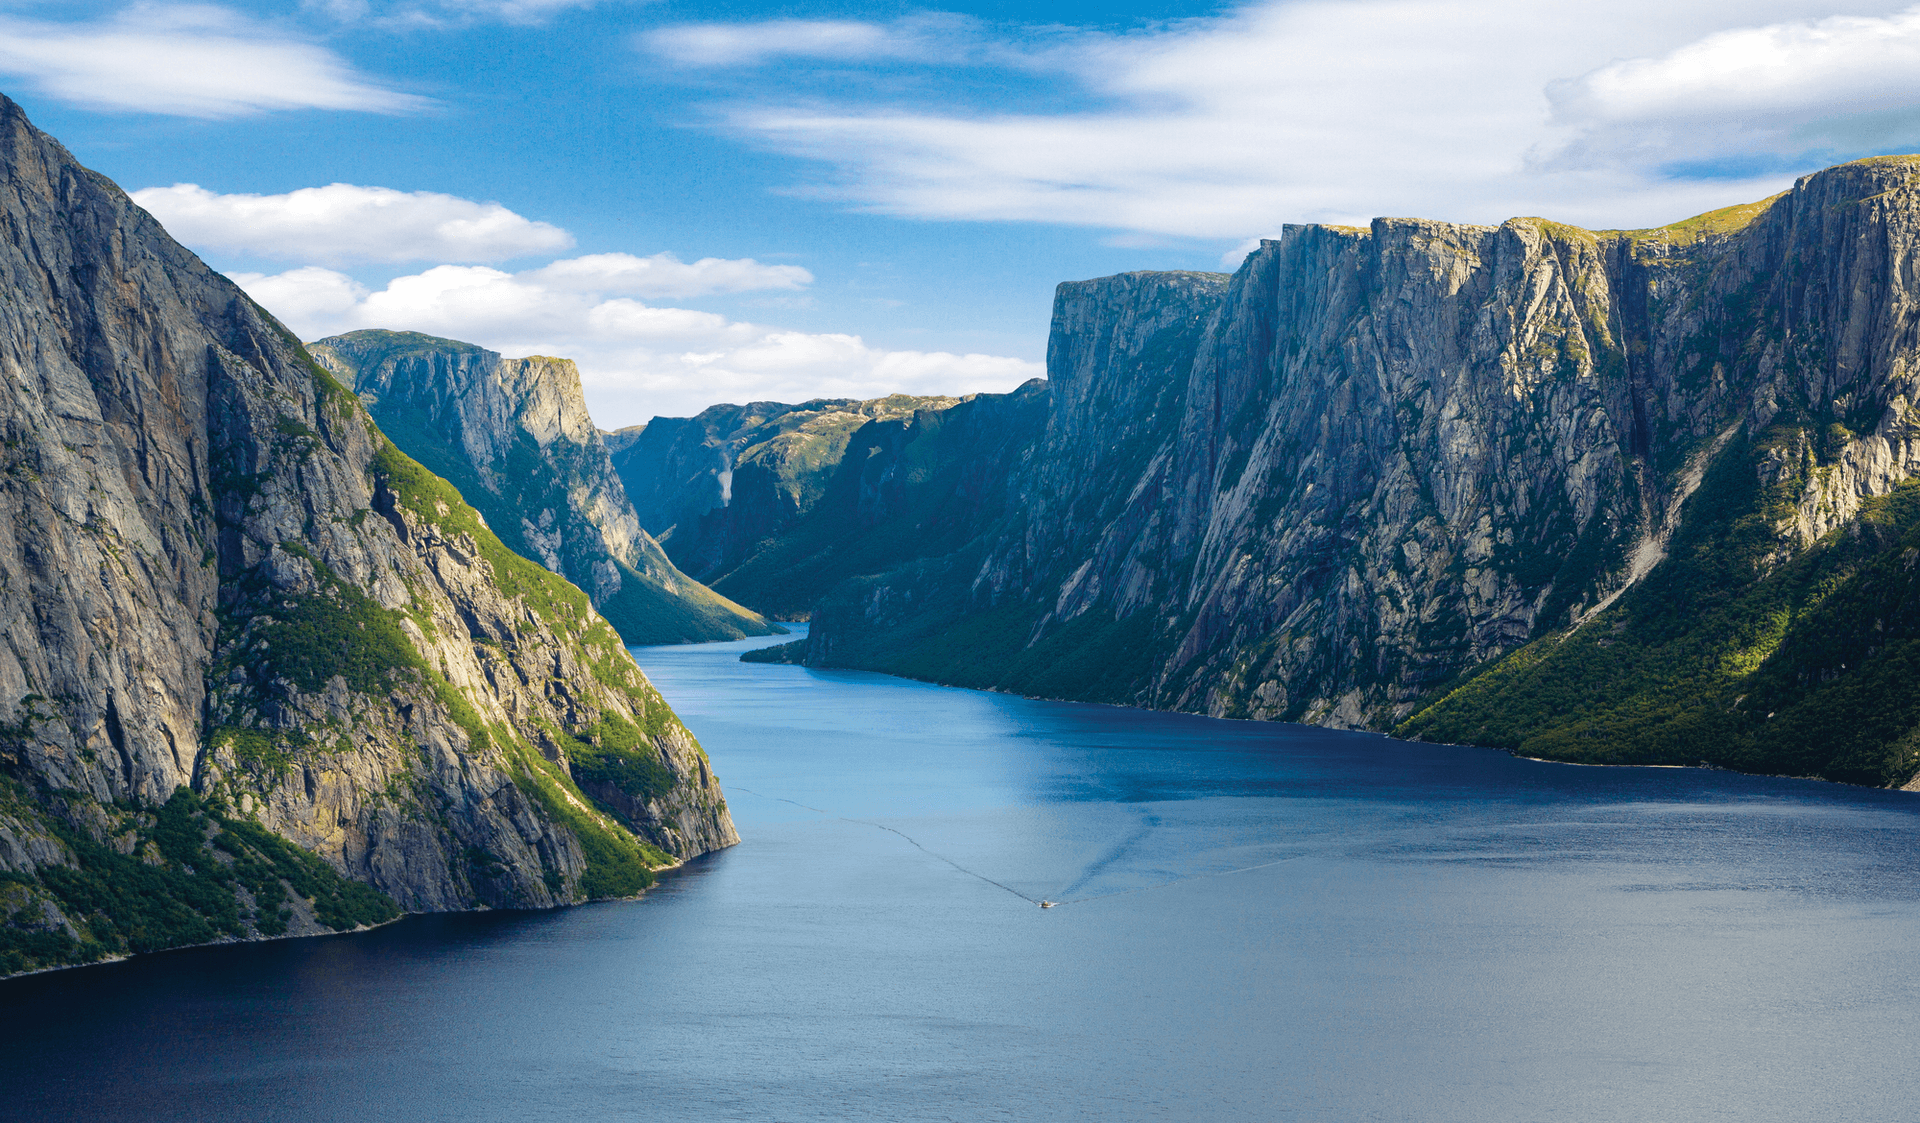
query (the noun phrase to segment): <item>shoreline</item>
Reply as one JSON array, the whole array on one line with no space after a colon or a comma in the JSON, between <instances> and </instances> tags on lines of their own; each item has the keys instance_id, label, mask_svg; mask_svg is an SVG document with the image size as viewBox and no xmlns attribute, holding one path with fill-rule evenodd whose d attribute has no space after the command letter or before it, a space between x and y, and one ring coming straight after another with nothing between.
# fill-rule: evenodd
<instances>
[{"instance_id":1,"label":"shoreline","mask_svg":"<svg viewBox=\"0 0 1920 1123\"><path fill-rule=\"evenodd\" d=\"M390 920L348 929L286 934L273 936L229 937L200 943L183 944L144 952L116 953L89 961L34 968L24 971L0 975L0 987L13 980L59 972L106 966L187 950L299 940L351 936L386 928L415 917L466 915L493 912L516 912L543 913L595 904L640 901L660 885L658 878L655 885L635 895L623 897L602 897L559 903L550 906L498 908L485 906L469 909L404 912ZM668 875L684 869L689 862L741 845L735 843L652 869L655 875Z\"/></svg>"}]
</instances>

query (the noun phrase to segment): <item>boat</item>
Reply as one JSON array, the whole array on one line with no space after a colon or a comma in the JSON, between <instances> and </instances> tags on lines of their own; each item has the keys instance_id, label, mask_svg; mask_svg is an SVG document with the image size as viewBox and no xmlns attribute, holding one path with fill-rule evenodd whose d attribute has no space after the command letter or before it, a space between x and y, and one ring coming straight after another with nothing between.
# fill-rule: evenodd
<instances>
[{"instance_id":1,"label":"boat","mask_svg":"<svg viewBox=\"0 0 1920 1123\"><path fill-rule=\"evenodd\" d=\"M1042 899L1038 904L1040 908L1045 909L1054 907L1056 903Z\"/></svg>"}]
</instances>

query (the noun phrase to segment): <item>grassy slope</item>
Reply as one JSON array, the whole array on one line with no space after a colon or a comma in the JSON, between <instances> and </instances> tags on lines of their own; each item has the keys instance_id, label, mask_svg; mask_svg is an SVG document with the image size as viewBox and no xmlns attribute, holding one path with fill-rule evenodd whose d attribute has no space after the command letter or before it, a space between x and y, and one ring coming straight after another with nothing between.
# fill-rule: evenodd
<instances>
[{"instance_id":1,"label":"grassy slope","mask_svg":"<svg viewBox=\"0 0 1920 1123\"><path fill-rule=\"evenodd\" d=\"M777 634L765 619L682 575L684 591L671 591L628 566L619 564L623 588L598 609L629 645L670 644L738 639L750 635ZM479 509L501 541L522 557L534 556L521 535L520 506L488 489L466 459L418 410L381 402L371 410L381 429L407 454L453 485L460 495ZM503 473L510 478L535 478L540 470L538 463L507 466Z\"/></svg>"},{"instance_id":2,"label":"grassy slope","mask_svg":"<svg viewBox=\"0 0 1920 1123\"><path fill-rule=\"evenodd\" d=\"M72 866L42 866L35 875L0 873L0 975L198 943L284 934L290 918L289 891L308 901L321 925L338 930L383 923L400 915L399 907L385 894L339 875L318 858L231 811L219 800L205 800L184 788L160 807L101 806L80 793L51 793L36 801L18 781L0 781L0 813L32 816L53 830L73 860ZM41 900L51 900L75 924L73 933L41 923ZM75 820L91 823L120 845L111 846L62 817L40 811L49 799Z\"/></svg>"},{"instance_id":3,"label":"grassy slope","mask_svg":"<svg viewBox=\"0 0 1920 1123\"><path fill-rule=\"evenodd\" d=\"M1411 716L1396 732L1416 738L1486 744L1540 757L1595 763L1711 764L1751 771L1882 785L1906 783L1920 766L1920 692L1912 688L1920 661L1920 483L1908 482L1889 496L1869 501L1855 519L1788 562L1774 562L1780 543L1773 529L1803 480L1796 476L1771 487L1761 485L1753 463L1768 447L1798 446L1806 431L1779 425L1756 441L1738 440L1724 450L1687 506L1666 560L1614 606L1576 631L1551 634L1521 648Z\"/></svg>"},{"instance_id":4,"label":"grassy slope","mask_svg":"<svg viewBox=\"0 0 1920 1123\"><path fill-rule=\"evenodd\" d=\"M661 696L637 674L620 638L604 619L595 619L586 594L557 575L506 548L448 481L435 476L388 442L376 460L375 471L413 514L440 527L443 533L472 536L480 555L492 566L499 589L522 603L562 635L576 635L592 657L593 674L604 684L627 693L633 708L654 734L676 720ZM582 811L594 805L563 766L548 760L511 726L493 725L467 731L479 742L496 739L505 745L519 786L543 806L551 818L572 830L581 840L588 867L579 887L586 898L629 896L653 884L652 869L672 863L670 857L639 839L599 811ZM633 746L596 744L595 729L567 731L589 758L608 751L633 757ZM453 714L463 725L479 720L469 710Z\"/></svg>"}]
</instances>

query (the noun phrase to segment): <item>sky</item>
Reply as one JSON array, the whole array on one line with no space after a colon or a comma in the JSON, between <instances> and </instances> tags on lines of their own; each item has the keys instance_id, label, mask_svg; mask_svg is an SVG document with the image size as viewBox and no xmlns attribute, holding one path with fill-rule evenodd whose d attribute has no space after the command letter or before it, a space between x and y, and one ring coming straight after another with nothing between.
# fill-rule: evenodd
<instances>
[{"instance_id":1,"label":"sky","mask_svg":"<svg viewBox=\"0 0 1920 1123\"><path fill-rule=\"evenodd\" d=\"M1653 226L1784 190L1798 176L1856 156L1920 150L1920 5L1752 0L1740 5L1682 0L1265 0L1241 4L1154 0L1046 4L577 0L252 0L196 4L0 0L0 90L307 340L366 326L425 331L501 350L576 359L595 420L609 430L724 402L1007 390L1041 373L1054 285L1134 269L1228 270L1286 224L1410 216L1483 223L1532 214L1599 229Z\"/></svg>"}]
</instances>

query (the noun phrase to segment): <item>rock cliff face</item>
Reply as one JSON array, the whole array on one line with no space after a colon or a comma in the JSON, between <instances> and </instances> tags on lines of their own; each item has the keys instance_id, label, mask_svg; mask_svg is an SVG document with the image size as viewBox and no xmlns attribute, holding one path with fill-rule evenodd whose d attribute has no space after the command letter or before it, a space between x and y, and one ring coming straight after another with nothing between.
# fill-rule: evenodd
<instances>
[{"instance_id":1,"label":"rock cliff face","mask_svg":"<svg viewBox=\"0 0 1920 1123\"><path fill-rule=\"evenodd\" d=\"M871 420L852 434L819 498L804 515L722 579L729 591L783 618L803 617L822 596L846 580L924 560L948 569L960 563L955 556L977 548L985 535L1000 533L1009 514L1007 480L1029 455L1047 420L1048 385L1037 378L1010 395L981 394L959 402Z\"/></svg>"},{"instance_id":2,"label":"rock cliff face","mask_svg":"<svg viewBox=\"0 0 1920 1123\"><path fill-rule=\"evenodd\" d=\"M1652 231L1590 232L1531 218L1488 227L1381 218L1369 228L1290 227L1231 276L1135 274L1060 287L1050 348L1051 417L1008 486L1008 518L943 569L923 563L841 584L818 605L807 659L1040 694L1476 740L1577 759L1712 761L1756 769L1904 784L1920 764L1920 709L1872 698L1920 621L1902 600L1915 457L1920 159L1889 156L1807 176L1785 195Z\"/></svg>"},{"instance_id":3,"label":"rock cliff face","mask_svg":"<svg viewBox=\"0 0 1920 1123\"><path fill-rule=\"evenodd\" d=\"M680 572L642 528L586 409L577 370L569 360L537 356L513 360L470 344L407 332L364 330L319 341L308 348L317 362L358 393L384 432L410 456L454 483L508 545L586 590L598 610L630 644L697 642L773 633L764 618L725 599Z\"/></svg>"},{"instance_id":4,"label":"rock cliff face","mask_svg":"<svg viewBox=\"0 0 1920 1123\"><path fill-rule=\"evenodd\" d=\"M0 973L186 943L348 927L412 910L540 906L639 891L657 867L736 840L721 793L704 756L578 589L505 549L453 489L392 447L357 401L237 288L185 251L111 183L87 170L0 98L0 574Z\"/></svg>"},{"instance_id":5,"label":"rock cliff face","mask_svg":"<svg viewBox=\"0 0 1920 1123\"><path fill-rule=\"evenodd\" d=\"M853 434L869 421L909 417L917 411L952 407L960 398L897 395L868 401L825 399L794 405L764 402L710 407L695 418L663 418L606 435L613 459L646 531L657 536L675 564L718 587L726 576L809 512L825 492Z\"/></svg>"}]
</instances>

